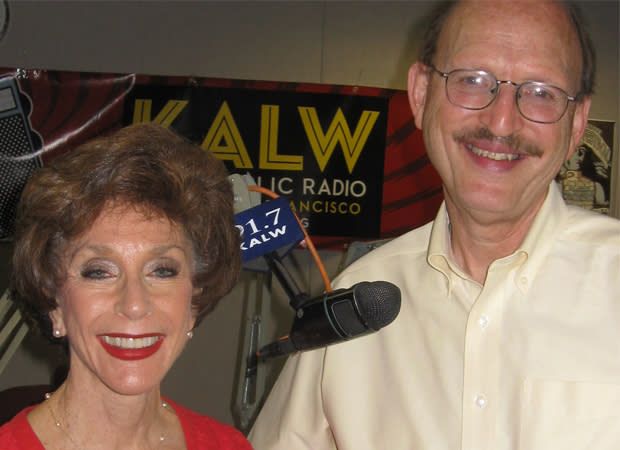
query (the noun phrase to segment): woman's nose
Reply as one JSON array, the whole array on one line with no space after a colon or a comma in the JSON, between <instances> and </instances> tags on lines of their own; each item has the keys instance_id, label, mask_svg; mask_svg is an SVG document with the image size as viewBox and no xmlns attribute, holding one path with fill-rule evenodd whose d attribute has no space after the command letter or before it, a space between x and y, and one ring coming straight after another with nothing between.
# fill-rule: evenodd
<instances>
[{"instance_id":1,"label":"woman's nose","mask_svg":"<svg viewBox=\"0 0 620 450\"><path fill-rule=\"evenodd\" d=\"M152 312L152 305L146 283L139 277L128 277L125 281L119 293L119 298L117 302L117 313L121 314L132 320L136 320L146 316Z\"/></svg>"}]
</instances>

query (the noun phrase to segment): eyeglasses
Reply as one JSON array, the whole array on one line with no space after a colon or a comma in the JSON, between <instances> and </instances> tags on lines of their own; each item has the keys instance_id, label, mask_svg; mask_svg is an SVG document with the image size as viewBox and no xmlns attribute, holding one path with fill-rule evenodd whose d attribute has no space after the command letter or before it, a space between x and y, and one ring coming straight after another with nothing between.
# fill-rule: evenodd
<instances>
[{"instance_id":1,"label":"eyeglasses","mask_svg":"<svg viewBox=\"0 0 620 450\"><path fill-rule=\"evenodd\" d=\"M516 89L515 98L518 110L523 117L531 121L539 123L554 123L561 119L567 109L569 101L576 101L578 95L570 96L562 89L545 83L530 81L518 84L508 80L499 80L493 75L482 70L457 69L447 73L438 70L432 65L428 66L445 79L445 88L447 97L452 104L469 110L480 110L485 108L493 102L497 95L501 84L513 85Z\"/></svg>"}]
</instances>

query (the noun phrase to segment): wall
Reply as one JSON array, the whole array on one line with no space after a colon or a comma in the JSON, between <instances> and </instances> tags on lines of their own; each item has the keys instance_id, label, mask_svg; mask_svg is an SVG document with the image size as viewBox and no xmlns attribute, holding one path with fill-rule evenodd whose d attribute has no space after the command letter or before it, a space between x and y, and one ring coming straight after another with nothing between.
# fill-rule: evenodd
<instances>
[{"instance_id":1,"label":"wall","mask_svg":"<svg viewBox=\"0 0 620 450\"><path fill-rule=\"evenodd\" d=\"M107 2L93 0L72 2L44 1L14 1L10 3L10 22L7 34L0 43L0 66L42 69L216 77L375 86L405 90L407 69L415 57L424 18L432 4L428 2L378 2L374 1L288 2L254 1L250 2L146 1ZM274 283L273 302L261 277L246 273L236 288L205 321L163 384L164 393L189 407L228 423L239 423L234 413L240 374L243 370L243 351L248 319L253 310L262 308L267 331L262 342L268 342L287 331L292 313L280 288ZM618 67L619 45L618 27L619 10L617 1L588 1L583 11L591 24L599 62L598 94L594 98L591 117L600 120L617 121L619 116ZM0 389L16 385L49 382L56 356L50 357L48 347L33 335L0 376ZM297 251L286 261L303 289L314 294L323 289L319 275L306 252ZM340 252L322 252L322 256L331 277L339 271L343 256ZM282 361L259 366L259 379L267 388ZM10 243L2 243L0 250L0 269L5 274ZM620 213L620 195L615 195L614 214ZM620 168L616 142L616 174ZM620 191L616 176L615 193ZM253 300L262 294L263 302Z\"/></svg>"}]
</instances>

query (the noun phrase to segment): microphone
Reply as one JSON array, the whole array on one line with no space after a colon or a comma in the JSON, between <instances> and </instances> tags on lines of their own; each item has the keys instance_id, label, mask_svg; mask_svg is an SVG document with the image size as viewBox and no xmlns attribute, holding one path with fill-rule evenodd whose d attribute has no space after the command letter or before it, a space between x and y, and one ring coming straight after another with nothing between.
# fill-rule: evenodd
<instances>
[{"instance_id":1,"label":"microphone","mask_svg":"<svg viewBox=\"0 0 620 450\"><path fill-rule=\"evenodd\" d=\"M293 323L290 333L282 338L261 348L257 353L258 358L269 358L330 345L374 332L394 321L400 310L401 300L400 289L395 285L386 281L365 282L358 283L347 289L340 289L310 300L297 310L297 315Z\"/></svg>"}]
</instances>

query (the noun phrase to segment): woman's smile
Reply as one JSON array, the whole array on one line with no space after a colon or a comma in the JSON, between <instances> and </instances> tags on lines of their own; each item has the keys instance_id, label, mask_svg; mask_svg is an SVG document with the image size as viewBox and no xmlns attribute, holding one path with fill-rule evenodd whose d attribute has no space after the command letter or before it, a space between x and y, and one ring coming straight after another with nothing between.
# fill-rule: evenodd
<instances>
[{"instance_id":1,"label":"woman's smile","mask_svg":"<svg viewBox=\"0 0 620 450\"><path fill-rule=\"evenodd\" d=\"M138 360L146 358L157 352L161 346L164 340L164 336L159 334L158 335L138 336L116 335L102 335L98 336L99 340L104 348L112 357L123 360Z\"/></svg>"}]
</instances>

